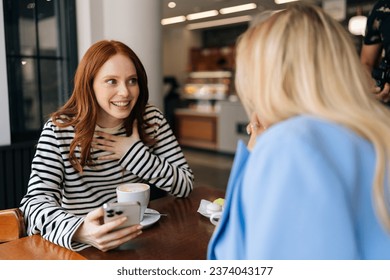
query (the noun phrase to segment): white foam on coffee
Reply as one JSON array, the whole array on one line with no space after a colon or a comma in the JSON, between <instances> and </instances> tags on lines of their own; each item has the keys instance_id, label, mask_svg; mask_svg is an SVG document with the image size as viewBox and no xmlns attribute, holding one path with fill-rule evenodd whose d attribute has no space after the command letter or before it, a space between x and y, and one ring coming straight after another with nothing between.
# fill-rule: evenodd
<instances>
[{"instance_id":1,"label":"white foam on coffee","mask_svg":"<svg viewBox=\"0 0 390 280\"><path fill-rule=\"evenodd\" d=\"M128 192L137 192L144 191L148 189L147 186L120 186L119 189L119 191Z\"/></svg>"}]
</instances>

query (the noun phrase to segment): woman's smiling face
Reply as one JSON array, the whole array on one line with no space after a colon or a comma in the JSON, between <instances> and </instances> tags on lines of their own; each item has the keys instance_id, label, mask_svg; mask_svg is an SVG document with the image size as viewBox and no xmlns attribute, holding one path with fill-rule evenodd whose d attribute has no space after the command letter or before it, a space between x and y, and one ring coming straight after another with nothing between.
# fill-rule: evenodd
<instances>
[{"instance_id":1,"label":"woman's smiling face","mask_svg":"<svg viewBox=\"0 0 390 280\"><path fill-rule=\"evenodd\" d=\"M93 89L99 106L97 118L97 124L102 127L115 127L121 124L129 116L137 101L139 94L139 87L136 69L133 62L127 57L121 54L116 54L106 61L100 69L94 79L93 85Z\"/></svg>"}]
</instances>

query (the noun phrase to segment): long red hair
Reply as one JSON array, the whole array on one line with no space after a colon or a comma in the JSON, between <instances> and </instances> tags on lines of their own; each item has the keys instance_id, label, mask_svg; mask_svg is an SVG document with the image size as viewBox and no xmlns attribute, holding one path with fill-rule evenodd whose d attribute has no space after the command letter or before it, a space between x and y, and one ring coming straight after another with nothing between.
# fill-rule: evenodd
<instances>
[{"instance_id":1,"label":"long red hair","mask_svg":"<svg viewBox=\"0 0 390 280\"><path fill-rule=\"evenodd\" d=\"M153 142L145 132L144 113L149 97L146 72L144 67L137 55L126 45L118 41L114 41L102 40L92 45L86 52L79 64L76 71L74 79L74 89L72 94L68 101L58 110L51 115L53 122L60 127L74 126L75 136L70 146L69 157L70 162L77 171L82 172L84 166L92 164L92 160L90 151L97 118L98 105L93 88L94 79L96 75L105 62L115 55L120 54L127 56L134 64L137 72L139 89L139 97L131 113L124 123L127 135L131 135L134 120L137 120L137 126L140 137L144 143L149 144ZM75 153L77 146L80 150L80 158L77 157Z\"/></svg>"}]
</instances>

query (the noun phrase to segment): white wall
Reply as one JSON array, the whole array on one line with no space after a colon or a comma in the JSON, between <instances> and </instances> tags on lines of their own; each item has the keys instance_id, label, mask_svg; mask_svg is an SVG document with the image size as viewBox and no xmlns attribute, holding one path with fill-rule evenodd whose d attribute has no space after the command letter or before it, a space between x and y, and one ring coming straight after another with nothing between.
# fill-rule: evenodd
<instances>
[{"instance_id":1,"label":"white wall","mask_svg":"<svg viewBox=\"0 0 390 280\"><path fill-rule=\"evenodd\" d=\"M150 103L151 103L162 109L163 94L162 91L162 59L161 36L161 23L160 25L162 6L162 1L150 0L87 0L76 0L79 57L80 59L88 47L96 41L104 39L110 39L122 41L134 50L141 60L147 72L149 84Z\"/></svg>"},{"instance_id":2,"label":"white wall","mask_svg":"<svg viewBox=\"0 0 390 280\"><path fill-rule=\"evenodd\" d=\"M164 76L168 75L176 77L182 87L185 82L186 77L187 79L188 70L187 72L188 67L190 51L191 47L201 47L201 33L198 31L192 30L194 31L187 30L184 25L179 25L177 26L167 26L163 28L163 74Z\"/></svg>"},{"instance_id":3,"label":"white wall","mask_svg":"<svg viewBox=\"0 0 390 280\"><path fill-rule=\"evenodd\" d=\"M103 29L103 13L102 9L103 5L103 0L76 0L76 10L77 32L78 52L78 56L80 60L87 49L95 42L104 38Z\"/></svg>"},{"instance_id":4,"label":"white wall","mask_svg":"<svg viewBox=\"0 0 390 280\"><path fill-rule=\"evenodd\" d=\"M6 145L10 145L11 141L10 130L10 124L8 95L7 72L6 60L5 41L4 27L3 10L3 1L0 1L0 12L1 10L0 17L0 101L1 99L0 106L0 146Z\"/></svg>"}]
</instances>

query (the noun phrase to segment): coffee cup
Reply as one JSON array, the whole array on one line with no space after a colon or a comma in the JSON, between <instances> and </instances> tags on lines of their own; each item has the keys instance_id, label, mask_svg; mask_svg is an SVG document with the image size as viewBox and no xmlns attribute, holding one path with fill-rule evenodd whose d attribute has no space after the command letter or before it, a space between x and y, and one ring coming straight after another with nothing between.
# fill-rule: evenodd
<instances>
[{"instance_id":1,"label":"coffee cup","mask_svg":"<svg viewBox=\"0 0 390 280\"><path fill-rule=\"evenodd\" d=\"M145 211L149 203L150 195L150 187L148 184L140 183L125 183L127 184L123 184L119 185L116 189L117 197L118 202L133 202L137 201L141 203L140 219L142 222L144 215Z\"/></svg>"},{"instance_id":2,"label":"coffee cup","mask_svg":"<svg viewBox=\"0 0 390 280\"><path fill-rule=\"evenodd\" d=\"M209 217L211 223L216 226L218 225L220 220L222 216L222 211L218 212L215 212L210 215L210 219Z\"/></svg>"}]
</instances>

